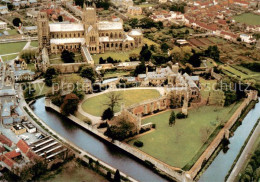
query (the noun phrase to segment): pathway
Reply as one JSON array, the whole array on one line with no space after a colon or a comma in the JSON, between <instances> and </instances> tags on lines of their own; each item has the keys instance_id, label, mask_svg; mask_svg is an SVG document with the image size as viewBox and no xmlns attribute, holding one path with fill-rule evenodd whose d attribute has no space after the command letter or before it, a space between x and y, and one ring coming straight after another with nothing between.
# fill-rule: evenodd
<instances>
[{"instance_id":1,"label":"pathway","mask_svg":"<svg viewBox=\"0 0 260 182\"><path fill-rule=\"evenodd\" d=\"M252 150L252 146L253 148L254 144L260 135L260 123L258 123L258 124L249 140L247 144L239 158L230 175L227 180L227 182L231 182L235 181L235 180L239 173L242 169L244 165L248 159L249 155L250 157L250 153Z\"/></svg>"}]
</instances>

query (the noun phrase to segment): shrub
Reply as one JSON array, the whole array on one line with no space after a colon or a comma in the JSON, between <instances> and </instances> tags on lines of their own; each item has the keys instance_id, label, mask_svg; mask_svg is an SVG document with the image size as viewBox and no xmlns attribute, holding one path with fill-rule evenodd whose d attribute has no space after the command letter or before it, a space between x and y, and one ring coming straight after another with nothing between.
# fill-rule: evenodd
<instances>
[{"instance_id":1,"label":"shrub","mask_svg":"<svg viewBox=\"0 0 260 182\"><path fill-rule=\"evenodd\" d=\"M154 128L156 128L156 124L152 124L152 128L156 129Z\"/></svg>"},{"instance_id":2,"label":"shrub","mask_svg":"<svg viewBox=\"0 0 260 182\"><path fill-rule=\"evenodd\" d=\"M134 144L136 147L142 147L143 146L143 142L138 140L139 141L135 141Z\"/></svg>"},{"instance_id":3,"label":"shrub","mask_svg":"<svg viewBox=\"0 0 260 182\"><path fill-rule=\"evenodd\" d=\"M178 113L177 113L176 117L179 119L187 118L188 116L181 112L180 112Z\"/></svg>"}]
</instances>

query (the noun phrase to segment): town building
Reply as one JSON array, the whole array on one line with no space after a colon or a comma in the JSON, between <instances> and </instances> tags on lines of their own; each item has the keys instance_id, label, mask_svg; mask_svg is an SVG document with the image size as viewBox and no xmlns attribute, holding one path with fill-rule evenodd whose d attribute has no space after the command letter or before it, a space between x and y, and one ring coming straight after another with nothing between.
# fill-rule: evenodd
<instances>
[{"instance_id":1,"label":"town building","mask_svg":"<svg viewBox=\"0 0 260 182\"><path fill-rule=\"evenodd\" d=\"M5 22L0 21L0 30L3 29L7 29L7 23Z\"/></svg>"},{"instance_id":2,"label":"town building","mask_svg":"<svg viewBox=\"0 0 260 182\"><path fill-rule=\"evenodd\" d=\"M131 15L141 15L142 13L142 8L137 6L129 6L127 12Z\"/></svg>"}]
</instances>

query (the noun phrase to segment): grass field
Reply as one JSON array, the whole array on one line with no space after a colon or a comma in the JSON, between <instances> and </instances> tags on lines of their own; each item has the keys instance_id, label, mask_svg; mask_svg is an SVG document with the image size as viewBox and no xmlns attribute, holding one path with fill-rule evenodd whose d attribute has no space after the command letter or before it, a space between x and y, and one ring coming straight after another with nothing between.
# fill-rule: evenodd
<instances>
[{"instance_id":1,"label":"grass field","mask_svg":"<svg viewBox=\"0 0 260 182\"><path fill-rule=\"evenodd\" d=\"M98 54L92 55L92 57L94 60L95 64L99 64L99 58L102 57L104 59L108 59L106 58L111 57L115 60L120 60L124 62L125 60L129 60L129 55L132 54L139 54L141 50L141 48L136 48L136 49L128 51L106 51L106 52L102 54Z\"/></svg>"},{"instance_id":2,"label":"grass field","mask_svg":"<svg viewBox=\"0 0 260 182\"><path fill-rule=\"evenodd\" d=\"M156 98L160 96L160 94L157 90L153 89L138 89L134 90L130 90L118 91L116 92L121 95L122 100L120 101L118 106L115 107L115 112L121 111L120 110L121 104L124 103L126 107L127 106L147 100L154 98ZM85 101L84 102L82 105L83 110L88 113L95 116L101 116L103 112L108 106L104 105L104 104L108 102L107 94L100 94L102 95L95 96L90 98Z\"/></svg>"},{"instance_id":3,"label":"grass field","mask_svg":"<svg viewBox=\"0 0 260 182\"><path fill-rule=\"evenodd\" d=\"M74 182L85 181L106 182L107 180L103 177L92 170L89 169L81 165L74 161L70 161L63 165L58 168L59 169L53 170L44 175L40 177L39 181L47 181L58 182L69 181Z\"/></svg>"},{"instance_id":4,"label":"grass field","mask_svg":"<svg viewBox=\"0 0 260 182\"><path fill-rule=\"evenodd\" d=\"M131 73L128 71L121 70L111 71L110 73L109 71L105 73L103 78L107 78L105 79L110 78L119 77L123 76L127 76Z\"/></svg>"},{"instance_id":5,"label":"grass field","mask_svg":"<svg viewBox=\"0 0 260 182\"><path fill-rule=\"evenodd\" d=\"M191 162L194 163L197 159L195 156L199 157L200 155L205 149L209 143L205 143L212 132L216 129L219 124L227 121L238 107L239 107L240 103L232 105L228 107L204 106L194 109L190 110L188 118L184 119L176 119L176 123L171 127L169 126L168 122L171 111L168 111L142 120L142 124L151 122L157 125L155 131L148 133L130 141L129 144L132 145L137 140L142 141L145 145L139 149L150 155L170 165L177 167L183 168L187 164Z\"/></svg>"},{"instance_id":6,"label":"grass field","mask_svg":"<svg viewBox=\"0 0 260 182\"><path fill-rule=\"evenodd\" d=\"M31 41L31 44L30 45L34 47L38 47L38 41Z\"/></svg>"},{"instance_id":7,"label":"grass field","mask_svg":"<svg viewBox=\"0 0 260 182\"><path fill-rule=\"evenodd\" d=\"M237 22L244 23L250 25L260 25L260 15L258 15L251 13L245 13L234 17L234 20Z\"/></svg>"},{"instance_id":8,"label":"grass field","mask_svg":"<svg viewBox=\"0 0 260 182\"><path fill-rule=\"evenodd\" d=\"M64 63L62 59L61 58L61 54L51 54L49 58L50 58L50 64L62 64ZM75 63L80 62L82 62L83 58L81 54L77 53L76 52L75 56L74 60L75 58Z\"/></svg>"},{"instance_id":9,"label":"grass field","mask_svg":"<svg viewBox=\"0 0 260 182\"><path fill-rule=\"evenodd\" d=\"M19 33L15 30L17 29L12 29L8 30L0 30L0 33L4 33L2 32L6 31L10 34L8 35L17 35Z\"/></svg>"},{"instance_id":10,"label":"grass field","mask_svg":"<svg viewBox=\"0 0 260 182\"><path fill-rule=\"evenodd\" d=\"M13 53L20 52L23 48L27 42L18 42L14 43L6 43L0 44L0 55L4 54L8 54Z\"/></svg>"},{"instance_id":11,"label":"grass field","mask_svg":"<svg viewBox=\"0 0 260 182\"><path fill-rule=\"evenodd\" d=\"M16 58L19 54L11 54L13 55L1 56L3 61L6 62L4 61L8 61Z\"/></svg>"},{"instance_id":12,"label":"grass field","mask_svg":"<svg viewBox=\"0 0 260 182\"><path fill-rule=\"evenodd\" d=\"M38 96L46 94L49 92L51 92L52 88L45 85L45 83L38 83L34 84L34 89L36 90L34 96Z\"/></svg>"}]
</instances>

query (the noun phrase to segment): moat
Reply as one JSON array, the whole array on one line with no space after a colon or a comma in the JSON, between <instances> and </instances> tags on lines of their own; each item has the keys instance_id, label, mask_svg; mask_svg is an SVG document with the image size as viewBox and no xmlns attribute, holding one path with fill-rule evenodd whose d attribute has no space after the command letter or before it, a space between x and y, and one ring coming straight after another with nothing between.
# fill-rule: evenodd
<instances>
[{"instance_id":1,"label":"moat","mask_svg":"<svg viewBox=\"0 0 260 182\"><path fill-rule=\"evenodd\" d=\"M145 166L141 164L136 160L132 157L126 154L119 149L95 137L82 128L65 118L60 116L60 115L53 111L49 111L45 110L44 98L40 98L31 106L36 115L40 117L48 126L54 130L60 135L68 140L101 160L125 173L130 176L139 181L166 181L165 179L156 174Z\"/></svg>"},{"instance_id":2,"label":"moat","mask_svg":"<svg viewBox=\"0 0 260 182\"><path fill-rule=\"evenodd\" d=\"M132 157L123 152L119 149L95 137L82 128L78 126L69 120L61 116L53 111L49 111L45 110L44 98L39 98L32 106L33 111L34 109L35 114L39 116L50 127L63 137L67 139L86 151L112 166L119 169L123 172L136 179L140 181L166 181L165 179L156 174L138 161ZM234 136L230 138L229 150L225 153L222 151L219 153L210 166L204 173L201 177L199 181L223 181L246 139L260 116L259 109L260 111L260 103L257 103L254 108L250 111L244 119L242 125L238 127L234 134Z\"/></svg>"}]
</instances>

